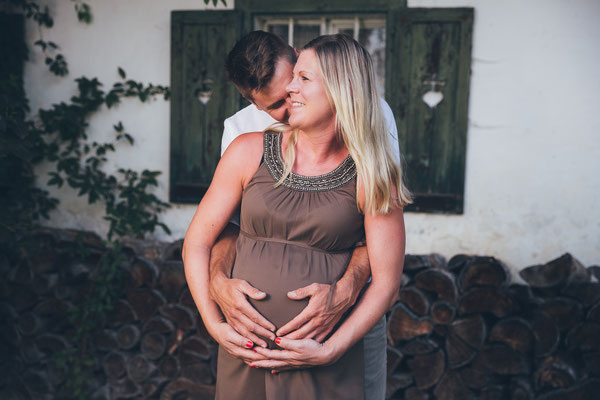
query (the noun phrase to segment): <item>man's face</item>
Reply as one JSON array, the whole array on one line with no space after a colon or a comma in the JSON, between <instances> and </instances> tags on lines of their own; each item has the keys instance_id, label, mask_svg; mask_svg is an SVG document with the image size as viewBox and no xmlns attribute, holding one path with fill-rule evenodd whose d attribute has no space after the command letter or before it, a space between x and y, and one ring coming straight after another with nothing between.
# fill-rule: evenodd
<instances>
[{"instance_id":1,"label":"man's face","mask_svg":"<svg viewBox=\"0 0 600 400\"><path fill-rule=\"evenodd\" d=\"M288 121L290 104L286 88L292 79L294 65L289 62L285 57L281 57L275 65L275 72L271 80L267 86L260 90L251 92L254 101L253 102L258 109L267 112L273 118L278 121L286 123Z\"/></svg>"}]
</instances>

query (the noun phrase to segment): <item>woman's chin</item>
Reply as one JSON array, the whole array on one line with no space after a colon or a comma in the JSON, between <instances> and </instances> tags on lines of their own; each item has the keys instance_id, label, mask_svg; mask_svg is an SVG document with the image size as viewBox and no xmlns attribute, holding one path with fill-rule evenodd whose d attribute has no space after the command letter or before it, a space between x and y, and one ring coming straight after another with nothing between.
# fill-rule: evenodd
<instances>
[{"instance_id":1,"label":"woman's chin","mask_svg":"<svg viewBox=\"0 0 600 400\"><path fill-rule=\"evenodd\" d=\"M293 116L289 116L291 117L288 120L288 124L291 128L295 129L297 128L301 128L301 120L298 118L293 118Z\"/></svg>"}]
</instances>

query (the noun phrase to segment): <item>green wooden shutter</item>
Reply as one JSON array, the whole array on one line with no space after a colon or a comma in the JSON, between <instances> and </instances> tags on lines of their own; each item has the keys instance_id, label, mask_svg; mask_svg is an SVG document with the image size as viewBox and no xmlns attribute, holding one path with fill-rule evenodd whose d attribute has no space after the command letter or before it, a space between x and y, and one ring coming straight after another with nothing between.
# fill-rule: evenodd
<instances>
[{"instance_id":1,"label":"green wooden shutter","mask_svg":"<svg viewBox=\"0 0 600 400\"><path fill-rule=\"evenodd\" d=\"M240 97L234 85L228 81L224 68L225 57L239 38L242 27L242 14L237 11L177 11L172 13L171 24L171 137L170 160L170 202L195 203L202 198L210 183L220 156L220 147L224 119L238 111L240 106ZM208 101L205 105L198 99L198 95L208 90L212 91Z\"/></svg>"},{"instance_id":2,"label":"green wooden shutter","mask_svg":"<svg viewBox=\"0 0 600 400\"><path fill-rule=\"evenodd\" d=\"M472 36L473 8L455 8L451 9L407 9L391 11L388 15L386 94L397 121L401 150L406 162L407 187L415 194L415 202L407 210L432 212L463 213L463 207L467 126ZM445 98L434 108L430 108L421 98L431 87L427 82L433 79L445 83L437 88Z\"/></svg>"}]
</instances>

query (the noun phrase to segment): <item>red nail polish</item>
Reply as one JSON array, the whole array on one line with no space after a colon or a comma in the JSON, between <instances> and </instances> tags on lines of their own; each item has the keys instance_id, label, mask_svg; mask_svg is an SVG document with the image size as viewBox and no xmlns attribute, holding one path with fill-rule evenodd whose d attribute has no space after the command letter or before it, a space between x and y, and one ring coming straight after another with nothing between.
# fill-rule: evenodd
<instances>
[{"instance_id":1,"label":"red nail polish","mask_svg":"<svg viewBox=\"0 0 600 400\"><path fill-rule=\"evenodd\" d=\"M253 365L250 365L251 368L255 368L255 365L251 364Z\"/></svg>"},{"instance_id":2,"label":"red nail polish","mask_svg":"<svg viewBox=\"0 0 600 400\"><path fill-rule=\"evenodd\" d=\"M275 341L275 343L279 345L281 341L281 338L276 338Z\"/></svg>"},{"instance_id":3,"label":"red nail polish","mask_svg":"<svg viewBox=\"0 0 600 400\"><path fill-rule=\"evenodd\" d=\"M247 341L246 346L248 348L252 348L253 346L253 342L251 341Z\"/></svg>"}]
</instances>

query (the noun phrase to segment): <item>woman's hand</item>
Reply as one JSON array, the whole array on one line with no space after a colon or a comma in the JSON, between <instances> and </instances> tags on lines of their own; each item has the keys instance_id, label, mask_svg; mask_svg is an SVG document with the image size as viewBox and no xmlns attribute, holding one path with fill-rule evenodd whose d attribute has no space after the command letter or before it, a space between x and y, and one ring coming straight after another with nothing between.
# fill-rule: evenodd
<instances>
[{"instance_id":1,"label":"woman's hand","mask_svg":"<svg viewBox=\"0 0 600 400\"><path fill-rule=\"evenodd\" d=\"M252 367L271 369L273 373L286 370L304 368L321 365L327 365L336 361L341 355L336 354L336 351L327 342L320 343L312 339L304 339L296 340L285 338L277 338L276 343L284 350L273 350L261 348L255 348L257 353L263 356L264 360L252 362Z\"/></svg>"},{"instance_id":2,"label":"woman's hand","mask_svg":"<svg viewBox=\"0 0 600 400\"><path fill-rule=\"evenodd\" d=\"M237 333L230 325L223 321L224 322L220 322L210 329L210 333L225 350L233 357L243 360L246 364L251 365L254 363L267 360L265 356L261 355L255 351L255 345L253 342Z\"/></svg>"}]
</instances>

